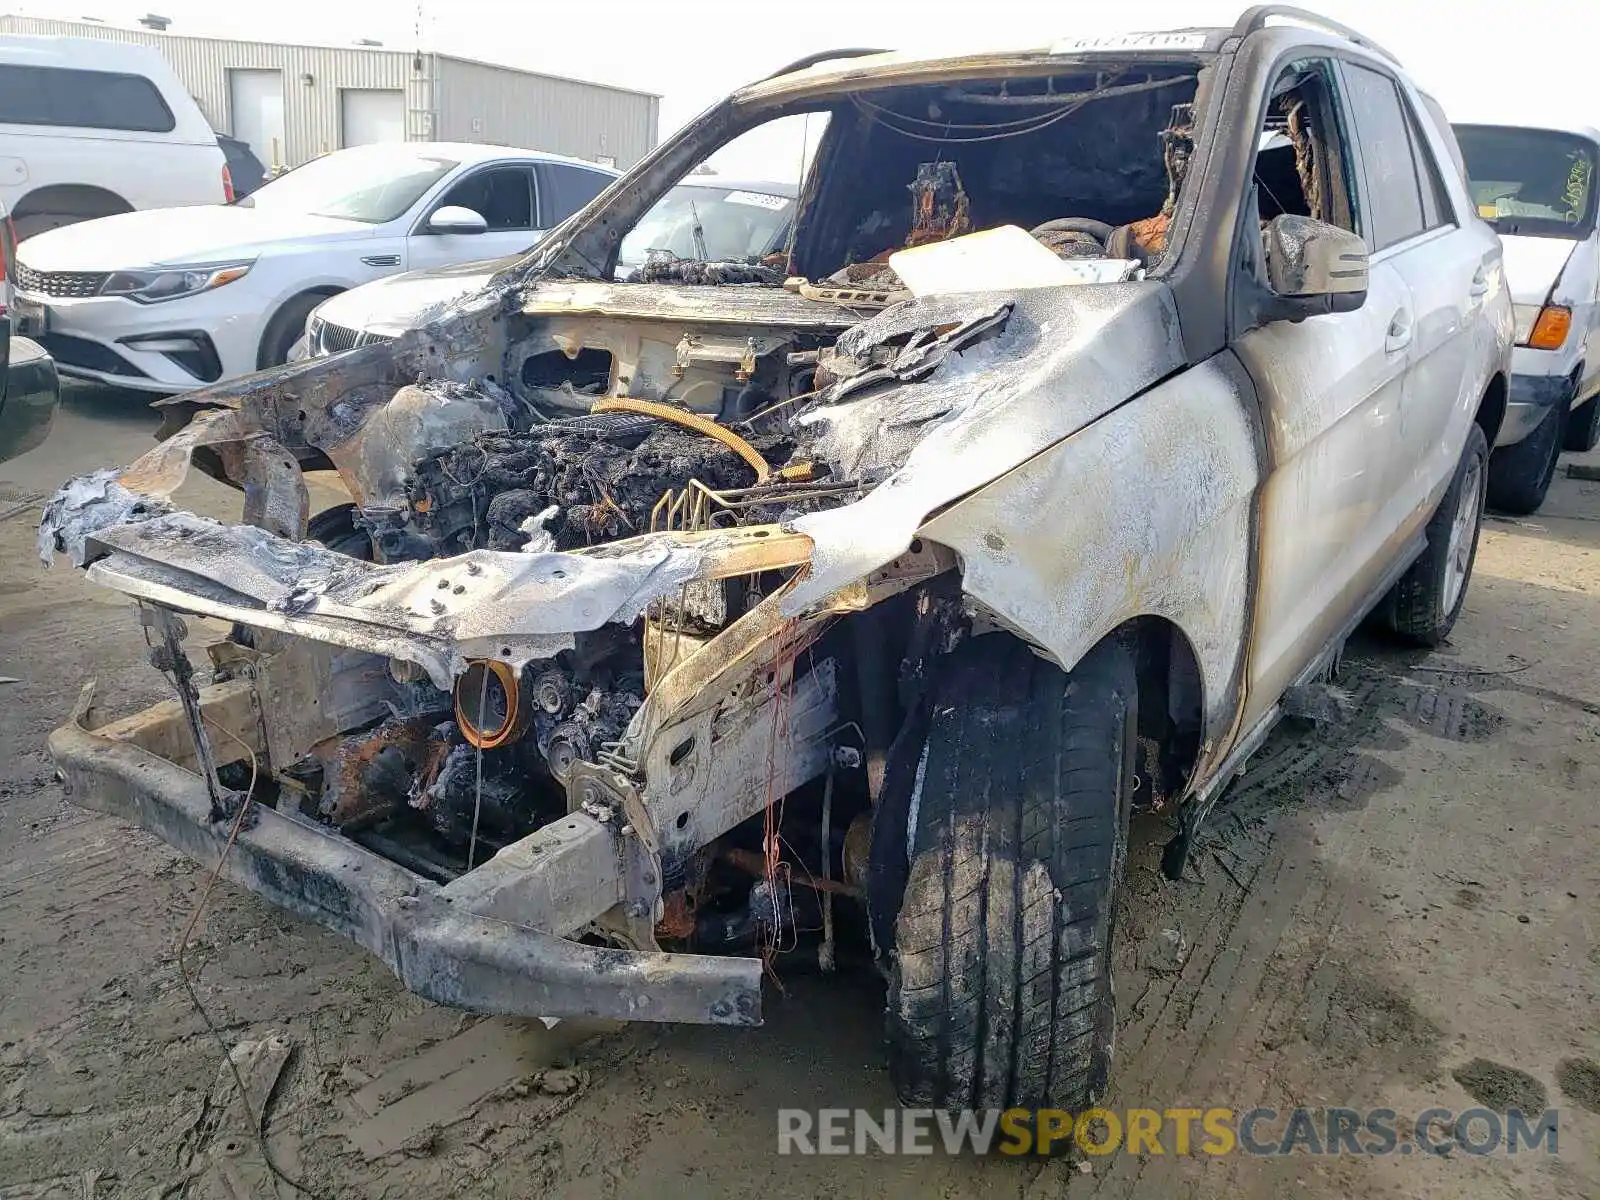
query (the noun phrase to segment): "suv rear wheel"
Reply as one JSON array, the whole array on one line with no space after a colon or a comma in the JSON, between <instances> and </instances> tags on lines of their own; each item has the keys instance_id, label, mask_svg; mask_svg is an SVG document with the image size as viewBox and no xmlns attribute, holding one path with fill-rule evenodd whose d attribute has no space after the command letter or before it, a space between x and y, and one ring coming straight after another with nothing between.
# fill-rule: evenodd
<instances>
[{"instance_id":1,"label":"suv rear wheel","mask_svg":"<svg viewBox=\"0 0 1600 1200\"><path fill-rule=\"evenodd\" d=\"M923 754L904 768L915 772L909 821L909 873L895 924L887 1019L890 1072L903 1104L949 1108L1059 1107L1078 1112L1105 1092L1116 1021L1110 961L1116 889L1122 873L1135 764L1136 679L1130 654L1113 640L1101 643L1068 675L1007 635L987 635L964 644L948 660L936 695Z\"/></svg>"},{"instance_id":2,"label":"suv rear wheel","mask_svg":"<svg viewBox=\"0 0 1600 1200\"><path fill-rule=\"evenodd\" d=\"M1396 584L1387 600L1388 625L1401 636L1425 646L1437 646L1449 635L1463 605L1474 564L1480 529L1487 474L1487 443L1481 427L1473 423L1456 472L1446 494L1426 527L1427 548Z\"/></svg>"}]
</instances>

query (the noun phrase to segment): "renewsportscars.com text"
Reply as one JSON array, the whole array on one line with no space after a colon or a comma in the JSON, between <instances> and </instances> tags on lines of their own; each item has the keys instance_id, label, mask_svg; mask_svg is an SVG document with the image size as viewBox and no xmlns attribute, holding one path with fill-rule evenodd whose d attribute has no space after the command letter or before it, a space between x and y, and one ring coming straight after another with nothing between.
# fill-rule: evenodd
<instances>
[{"instance_id":1,"label":"renewsportscars.com text","mask_svg":"<svg viewBox=\"0 0 1600 1200\"><path fill-rule=\"evenodd\" d=\"M1413 1115L1384 1108L1361 1110L1340 1107L1244 1110L1212 1108L1050 1110L819 1109L779 1109L777 1116L778 1154L834 1155L893 1154L1051 1154L1074 1148L1086 1154L1287 1156L1296 1154L1355 1156L1559 1153L1559 1110L1527 1115L1519 1110L1429 1108Z\"/></svg>"}]
</instances>

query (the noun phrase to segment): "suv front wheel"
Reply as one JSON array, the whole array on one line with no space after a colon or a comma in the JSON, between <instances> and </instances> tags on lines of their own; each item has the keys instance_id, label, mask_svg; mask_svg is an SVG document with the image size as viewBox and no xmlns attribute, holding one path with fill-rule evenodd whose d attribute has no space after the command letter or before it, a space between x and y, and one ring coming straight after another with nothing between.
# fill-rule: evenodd
<instances>
[{"instance_id":1,"label":"suv front wheel","mask_svg":"<svg viewBox=\"0 0 1600 1200\"><path fill-rule=\"evenodd\" d=\"M967 641L948 658L934 699L924 751L903 766L915 779L886 782L885 788L910 785L909 872L895 921L886 1024L891 1074L902 1104L946 1108L1087 1108L1105 1092L1115 1028L1111 949L1116 893L1123 866L1135 768L1136 678L1130 653L1114 640L1103 641L1068 674L1003 633Z\"/></svg>"}]
</instances>

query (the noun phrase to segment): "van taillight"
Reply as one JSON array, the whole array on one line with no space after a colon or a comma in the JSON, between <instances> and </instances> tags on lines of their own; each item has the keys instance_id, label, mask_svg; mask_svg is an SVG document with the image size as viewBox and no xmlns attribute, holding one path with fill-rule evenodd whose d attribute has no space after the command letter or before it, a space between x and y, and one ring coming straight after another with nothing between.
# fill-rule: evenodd
<instances>
[{"instance_id":1,"label":"van taillight","mask_svg":"<svg viewBox=\"0 0 1600 1200\"><path fill-rule=\"evenodd\" d=\"M225 198L224 204L233 204L236 197L230 169L225 163L222 169L222 180Z\"/></svg>"}]
</instances>

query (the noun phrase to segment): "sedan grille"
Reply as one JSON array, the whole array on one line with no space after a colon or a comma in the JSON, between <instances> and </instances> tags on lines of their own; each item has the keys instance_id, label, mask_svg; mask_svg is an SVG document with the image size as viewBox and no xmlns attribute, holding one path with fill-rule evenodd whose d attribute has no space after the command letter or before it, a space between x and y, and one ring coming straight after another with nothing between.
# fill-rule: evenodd
<instances>
[{"instance_id":1,"label":"sedan grille","mask_svg":"<svg viewBox=\"0 0 1600 1200\"><path fill-rule=\"evenodd\" d=\"M26 293L61 298L82 298L97 295L109 276L108 272L46 272L36 270L18 261L16 265L15 287Z\"/></svg>"},{"instance_id":2,"label":"sedan grille","mask_svg":"<svg viewBox=\"0 0 1600 1200\"><path fill-rule=\"evenodd\" d=\"M393 340L391 336L358 329L323 320L314 320L310 339L312 351L320 355L336 354L362 346L387 343Z\"/></svg>"},{"instance_id":3,"label":"sedan grille","mask_svg":"<svg viewBox=\"0 0 1600 1200\"><path fill-rule=\"evenodd\" d=\"M324 354L337 353L352 349L356 346L359 335L359 330L330 322L322 322L320 332L320 348Z\"/></svg>"}]
</instances>

